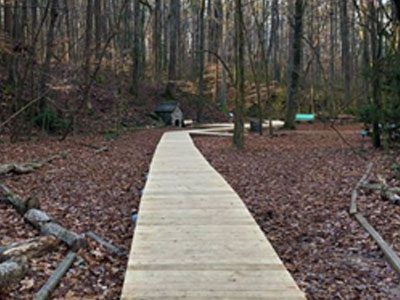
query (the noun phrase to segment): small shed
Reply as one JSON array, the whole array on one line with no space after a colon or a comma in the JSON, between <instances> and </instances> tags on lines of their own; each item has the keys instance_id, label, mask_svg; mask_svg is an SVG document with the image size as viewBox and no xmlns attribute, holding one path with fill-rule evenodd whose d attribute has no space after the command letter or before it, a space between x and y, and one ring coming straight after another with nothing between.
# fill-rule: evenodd
<instances>
[{"instance_id":1,"label":"small shed","mask_svg":"<svg viewBox=\"0 0 400 300\"><path fill-rule=\"evenodd\" d=\"M179 106L177 102L164 102L166 103L162 103L156 108L155 113L163 120L166 125L170 125L179 127L183 127L184 125L184 120L183 113Z\"/></svg>"}]
</instances>

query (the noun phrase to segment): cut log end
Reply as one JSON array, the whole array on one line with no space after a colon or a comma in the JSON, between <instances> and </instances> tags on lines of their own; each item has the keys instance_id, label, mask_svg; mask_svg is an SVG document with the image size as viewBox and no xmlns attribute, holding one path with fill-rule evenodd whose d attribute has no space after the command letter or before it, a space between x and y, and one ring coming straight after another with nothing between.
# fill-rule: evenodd
<instances>
[{"instance_id":1,"label":"cut log end","mask_svg":"<svg viewBox=\"0 0 400 300\"><path fill-rule=\"evenodd\" d=\"M0 264L0 287L6 287L10 285L12 285L20 281L25 275L27 270L27 266L26 261L25 259L21 259L23 260L17 261L9 260Z\"/></svg>"},{"instance_id":2,"label":"cut log end","mask_svg":"<svg viewBox=\"0 0 400 300\"><path fill-rule=\"evenodd\" d=\"M14 193L4 185L0 185L0 191L1 191L3 195L2 197L5 202L12 205L17 211L19 213L23 215L24 214L29 210L34 208L39 210L40 206L40 202L35 198L33 198L23 199Z\"/></svg>"}]
</instances>

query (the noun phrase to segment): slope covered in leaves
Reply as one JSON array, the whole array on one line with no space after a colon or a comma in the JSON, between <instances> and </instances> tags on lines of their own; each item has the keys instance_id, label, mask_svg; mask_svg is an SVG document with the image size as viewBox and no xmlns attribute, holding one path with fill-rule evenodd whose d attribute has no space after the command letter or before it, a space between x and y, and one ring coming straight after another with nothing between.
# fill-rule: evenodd
<instances>
[{"instance_id":1,"label":"slope covered in leaves","mask_svg":"<svg viewBox=\"0 0 400 300\"><path fill-rule=\"evenodd\" d=\"M226 179L239 194L299 285L310 299L399 299L398 278L385 261L375 243L348 213L351 191L364 173L367 163L352 151L349 146L340 139L336 133L321 126L308 126L294 132L287 132L273 139L251 135L246 138L246 148L242 151L234 150L231 146L231 140L227 138L195 138L196 144L209 161ZM394 247L399 251L399 208L376 199L372 204L366 204L370 209L367 216L389 242L395 243ZM388 158L384 152L375 151L369 147L369 140L364 140L359 136L357 127L348 126L340 128L344 137L357 148L362 148L367 157L380 167L375 171L387 175ZM362 196L360 210L364 213L366 197Z\"/></svg>"},{"instance_id":2,"label":"slope covered in leaves","mask_svg":"<svg viewBox=\"0 0 400 300\"><path fill-rule=\"evenodd\" d=\"M163 130L138 130L121 136L114 140L105 140L103 136L89 137L72 137L63 142L49 139L40 141L14 144L3 143L0 149L0 163L15 162L26 162L36 159L41 159L61 151L69 151L66 159L57 160L35 172L27 175L2 177L0 180L15 192L24 197L32 196L40 201L42 209L65 227L78 233L92 231L129 252L133 231L131 212L139 206L140 192L144 185L144 175L147 171L156 145ZM117 257L108 252L95 242L90 241L87 249L78 251L78 258L53 295L55 299L119 299L128 257ZM20 284L0 291L0 299L32 299L34 294L43 285L57 265L67 253L66 247L62 246L56 251L38 259L31 260L29 273ZM9 206L0 204L0 246L38 235L37 231L23 222L22 218ZM99 147L106 146L109 151L96 154L94 149L86 145Z\"/></svg>"}]
</instances>

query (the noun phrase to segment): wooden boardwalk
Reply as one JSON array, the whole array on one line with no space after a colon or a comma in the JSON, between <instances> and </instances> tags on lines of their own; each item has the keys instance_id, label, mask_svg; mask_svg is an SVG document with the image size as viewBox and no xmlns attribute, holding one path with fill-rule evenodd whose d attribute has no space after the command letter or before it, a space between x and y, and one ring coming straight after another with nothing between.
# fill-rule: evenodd
<instances>
[{"instance_id":1,"label":"wooden boardwalk","mask_svg":"<svg viewBox=\"0 0 400 300\"><path fill-rule=\"evenodd\" d=\"M152 162L148 179L141 202L138 222L135 232L121 299L306 299L239 197L221 175L213 169L193 144L188 132L171 132L164 135L158 146Z\"/></svg>"}]
</instances>

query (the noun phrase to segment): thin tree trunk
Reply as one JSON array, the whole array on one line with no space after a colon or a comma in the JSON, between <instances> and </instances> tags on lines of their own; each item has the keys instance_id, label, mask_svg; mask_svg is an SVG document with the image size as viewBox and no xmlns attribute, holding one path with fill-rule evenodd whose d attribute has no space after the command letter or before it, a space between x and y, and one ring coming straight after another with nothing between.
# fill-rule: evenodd
<instances>
[{"instance_id":1,"label":"thin tree trunk","mask_svg":"<svg viewBox=\"0 0 400 300\"><path fill-rule=\"evenodd\" d=\"M39 83L40 85L40 95L44 95L46 88L46 84L50 69L50 65L53 54L54 48L55 25L58 17L59 9L59 5L58 0L51 0L50 21L47 33L46 44L46 53L45 60L43 65L41 78ZM41 112L46 108L46 99L44 96L39 102L39 108ZM46 122L42 121L43 125Z\"/></svg>"},{"instance_id":2,"label":"thin tree trunk","mask_svg":"<svg viewBox=\"0 0 400 300\"><path fill-rule=\"evenodd\" d=\"M90 82L91 80L90 76L91 70L91 62L92 54L91 47L92 43L93 23L93 0L87 0L86 11L86 30L85 35L84 58L85 60L83 69L84 71L84 86L83 99L85 104L85 108L89 110L92 109L90 98L90 90L91 86ZM77 124L74 122L75 126Z\"/></svg>"},{"instance_id":3,"label":"thin tree trunk","mask_svg":"<svg viewBox=\"0 0 400 300\"><path fill-rule=\"evenodd\" d=\"M352 104L351 97L350 86L351 88L351 72L350 53L349 30L348 4L347 1L339 1L340 13L340 26L341 30L342 52L342 72L343 74L342 79L344 91L342 102L342 106L347 107Z\"/></svg>"},{"instance_id":4,"label":"thin tree trunk","mask_svg":"<svg viewBox=\"0 0 400 300\"><path fill-rule=\"evenodd\" d=\"M176 67L177 55L177 35L180 24L178 23L180 0L170 0L171 16L171 21L169 31L169 43L170 41L169 49L169 62L168 77L171 82L177 79L177 71Z\"/></svg>"},{"instance_id":5,"label":"thin tree trunk","mask_svg":"<svg viewBox=\"0 0 400 300\"><path fill-rule=\"evenodd\" d=\"M161 0L155 0L154 16L153 31L153 49L154 71L154 77L158 82L160 78L160 73L162 68L161 61L161 53L162 55L161 44L162 40L161 39Z\"/></svg>"},{"instance_id":6,"label":"thin tree trunk","mask_svg":"<svg viewBox=\"0 0 400 300\"><path fill-rule=\"evenodd\" d=\"M134 28L132 53L133 67L133 75L132 80L131 93L137 98L139 90L140 72L140 35L141 31L140 8L140 0L134 0Z\"/></svg>"},{"instance_id":7,"label":"thin tree trunk","mask_svg":"<svg viewBox=\"0 0 400 300\"><path fill-rule=\"evenodd\" d=\"M243 25L242 0L235 0L235 39L236 73L236 86L235 109L235 116L233 141L233 145L238 149L244 149L244 112L245 90L244 63L244 40Z\"/></svg>"},{"instance_id":8,"label":"thin tree trunk","mask_svg":"<svg viewBox=\"0 0 400 300\"><path fill-rule=\"evenodd\" d=\"M286 111L285 128L291 129L295 128L295 119L297 108L297 100L299 84L300 74L301 69L302 47L303 18L304 6L303 0L296 0L295 3L294 28L293 37L292 52L293 54L292 65L290 73L289 83L287 95L286 107Z\"/></svg>"},{"instance_id":9,"label":"thin tree trunk","mask_svg":"<svg viewBox=\"0 0 400 300\"><path fill-rule=\"evenodd\" d=\"M11 35L12 33L12 29L13 25L12 21L13 17L12 12L12 0L4 0L4 30L7 34Z\"/></svg>"},{"instance_id":10,"label":"thin tree trunk","mask_svg":"<svg viewBox=\"0 0 400 300\"><path fill-rule=\"evenodd\" d=\"M201 4L199 21L200 31L199 51L198 60L199 58L198 65L199 78L198 81L198 94L199 98L197 101L196 118L197 122L201 122L202 117L202 113L204 102L204 91L205 87L204 76L205 52L204 53L205 44L205 28L204 23L205 7L206 3L205 0L202 0Z\"/></svg>"},{"instance_id":11,"label":"thin tree trunk","mask_svg":"<svg viewBox=\"0 0 400 300\"><path fill-rule=\"evenodd\" d=\"M329 102L327 105L328 110L330 115L334 114L335 108L335 96L334 91L335 69L335 50L336 46L335 35L336 35L335 30L335 23L336 17L334 8L336 4L336 0L331 0L330 3L330 25L329 29L330 31L329 36L330 40L329 51L329 93L330 97L329 98Z\"/></svg>"},{"instance_id":12,"label":"thin tree trunk","mask_svg":"<svg viewBox=\"0 0 400 300\"><path fill-rule=\"evenodd\" d=\"M94 9L95 29L95 51L96 59L98 59L100 55L101 43L103 33L102 32L102 17L101 4L101 0L94 0Z\"/></svg>"},{"instance_id":13,"label":"thin tree trunk","mask_svg":"<svg viewBox=\"0 0 400 300\"><path fill-rule=\"evenodd\" d=\"M381 62L380 61L382 49L382 45L380 29L380 24L379 15L377 11L377 7L373 1L370 1L369 4L370 18L371 22L370 27L371 40L372 56L372 77L372 98L376 114L380 115L382 110L381 89L381 80L380 78L381 74L380 67ZM375 117L372 124L373 128L373 132L372 136L373 144L375 148L381 148L381 136L380 119L379 117Z\"/></svg>"}]
</instances>

